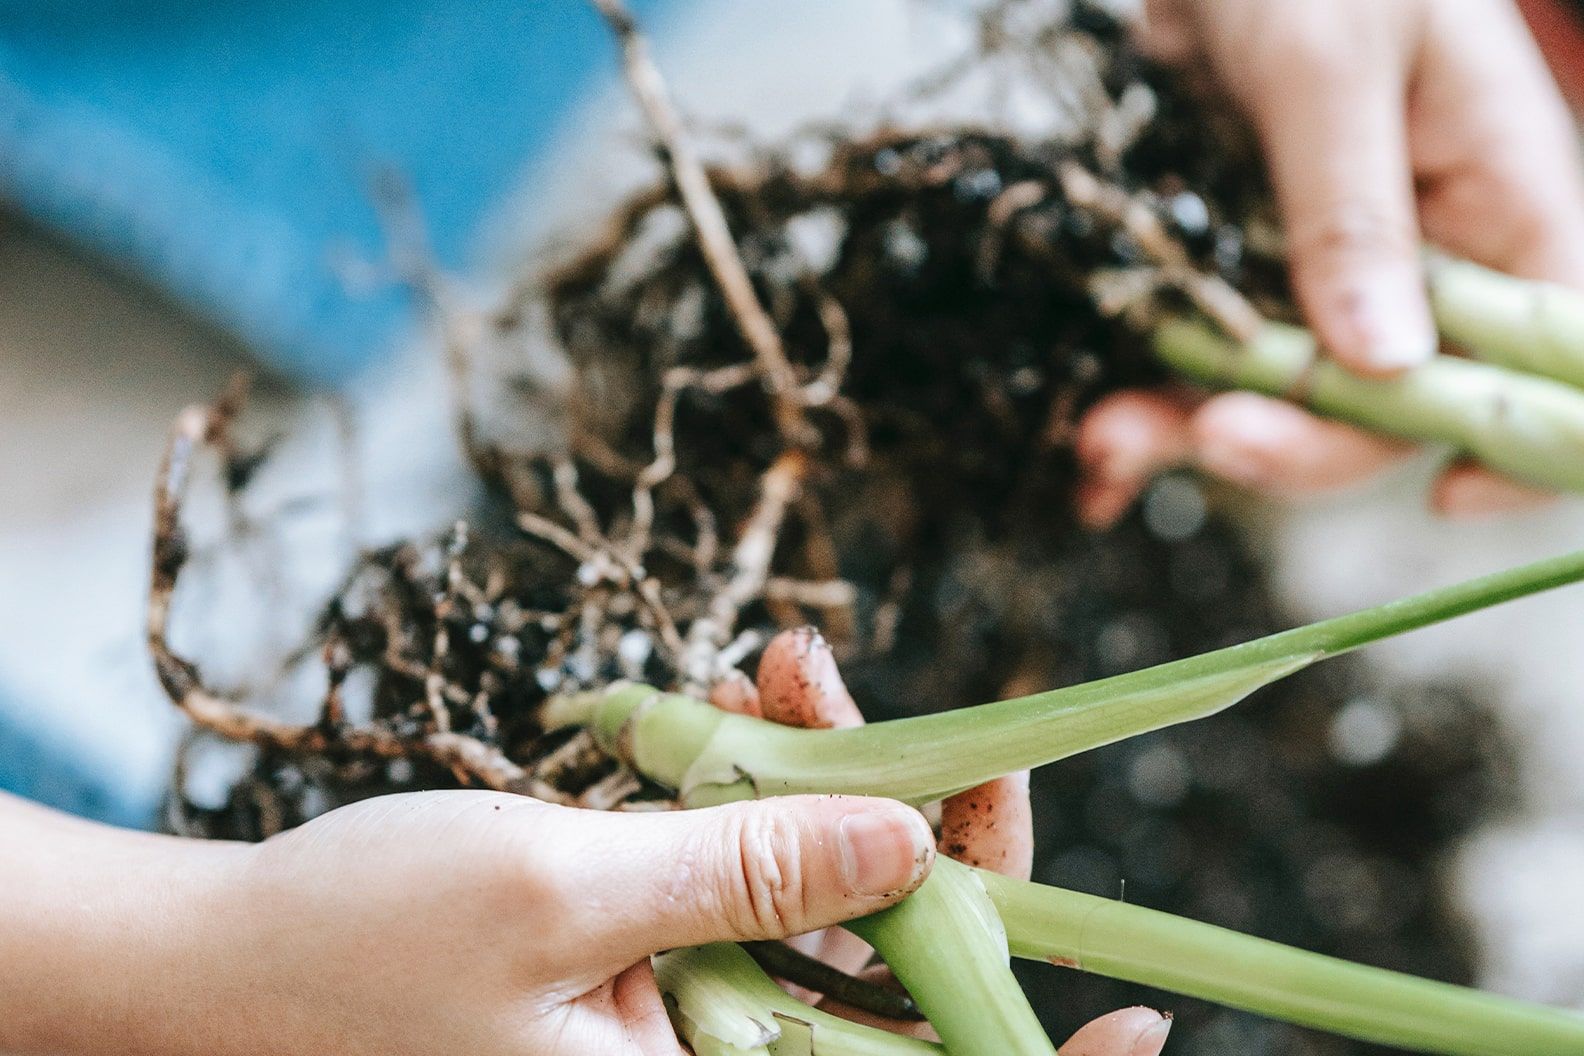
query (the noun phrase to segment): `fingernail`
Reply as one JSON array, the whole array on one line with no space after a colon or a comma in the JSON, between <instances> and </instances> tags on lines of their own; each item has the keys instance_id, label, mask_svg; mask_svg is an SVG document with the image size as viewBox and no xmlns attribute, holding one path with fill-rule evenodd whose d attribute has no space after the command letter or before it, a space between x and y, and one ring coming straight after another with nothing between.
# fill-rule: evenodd
<instances>
[{"instance_id":1,"label":"fingernail","mask_svg":"<svg viewBox=\"0 0 1584 1056\"><path fill-rule=\"evenodd\" d=\"M1423 282L1417 272L1398 268L1385 268L1357 284L1344 299L1344 310L1351 321L1356 340L1355 348L1358 365L1385 373L1399 372L1425 363L1436 353L1437 340L1426 303Z\"/></svg>"},{"instance_id":2,"label":"fingernail","mask_svg":"<svg viewBox=\"0 0 1584 1056\"><path fill-rule=\"evenodd\" d=\"M861 896L879 897L913 889L921 881L929 861L933 835L924 819L918 812L908 808L894 808L851 814L842 819L838 838L842 878L850 891Z\"/></svg>"},{"instance_id":3,"label":"fingernail","mask_svg":"<svg viewBox=\"0 0 1584 1056\"><path fill-rule=\"evenodd\" d=\"M1162 1016L1159 1021L1147 1027L1137 1035L1131 1047L1128 1051L1129 1056L1159 1056L1170 1033L1173 1020L1168 1016Z\"/></svg>"},{"instance_id":4,"label":"fingernail","mask_svg":"<svg viewBox=\"0 0 1584 1056\"><path fill-rule=\"evenodd\" d=\"M862 717L846 688L838 667L834 650L818 631L812 631L804 661L804 669L809 683L814 711L812 726L819 728L834 728L862 725Z\"/></svg>"}]
</instances>

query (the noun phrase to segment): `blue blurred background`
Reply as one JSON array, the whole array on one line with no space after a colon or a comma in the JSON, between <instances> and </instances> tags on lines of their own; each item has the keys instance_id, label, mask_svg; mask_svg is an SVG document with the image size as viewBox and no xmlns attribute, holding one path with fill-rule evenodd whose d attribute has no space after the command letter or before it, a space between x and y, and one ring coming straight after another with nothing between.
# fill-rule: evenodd
<instances>
[{"instance_id":1,"label":"blue blurred background","mask_svg":"<svg viewBox=\"0 0 1584 1056\"><path fill-rule=\"evenodd\" d=\"M611 46L589 4L578 0L477 0L466 5L423 0L238 3L43 1L0 4L0 192L15 209L116 267L136 273L286 372L314 382L342 382L383 349L406 318L404 297L392 288L350 297L336 260L379 257L381 249L370 193L372 174L383 165L403 174L418 194L441 263L460 268L517 175L575 99L609 63ZM638 0L639 16L654 15L660 0Z\"/></svg>"},{"instance_id":2,"label":"blue blurred background","mask_svg":"<svg viewBox=\"0 0 1584 1056\"><path fill-rule=\"evenodd\" d=\"M371 190L378 171L403 175L419 202L440 264L459 271L473 264L510 192L570 110L613 66L609 37L585 0L386 0L284 0L278 3L20 0L0 4L0 196L16 218L120 275L130 276L226 337L280 375L306 385L344 386L407 339L412 323L412 300L392 283L348 281L361 265L378 264L385 254ZM0 786L85 815L126 823L147 823L151 796L95 766L24 691L0 679ZM115 367L84 377L87 392L108 387ZM640 17L656 15L662 0L635 0ZM133 352L111 346L98 352L113 359Z\"/></svg>"}]
</instances>

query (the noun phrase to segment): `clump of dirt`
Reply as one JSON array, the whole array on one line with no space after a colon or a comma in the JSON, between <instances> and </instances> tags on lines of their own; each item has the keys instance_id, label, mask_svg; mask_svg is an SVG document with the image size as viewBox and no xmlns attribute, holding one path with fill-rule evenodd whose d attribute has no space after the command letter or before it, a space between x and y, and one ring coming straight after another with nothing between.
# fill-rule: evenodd
<instances>
[{"instance_id":1,"label":"clump of dirt","mask_svg":"<svg viewBox=\"0 0 1584 1056\"><path fill-rule=\"evenodd\" d=\"M573 372L565 448L529 452L498 443L482 411L462 402L462 438L493 495L466 527L364 555L323 613L310 646L330 676L317 722L274 726L219 699L155 629L156 657L171 695L211 727L260 745L255 763L220 808L200 808L176 788L171 825L191 834L259 839L350 799L392 790L485 784L613 810L665 808L667 799L578 736L543 731L537 713L548 694L630 678L701 692L752 658L773 628L816 622L835 645L854 696L873 719L945 709L1128 670L1266 633L1285 625L1257 562L1188 476L1165 477L1116 529L1086 532L1073 514L1075 422L1103 394L1165 380L1133 323L1162 303L1201 302L1205 280L1235 288L1267 314L1290 315L1278 254L1259 248L1269 201L1243 139L1175 79L1132 54L1116 21L1083 3L1030 39L1084 59L1087 121L1063 138L1037 142L982 126L824 133L708 174L745 272L782 345L797 395L792 415L718 282L671 181L630 200L600 239L480 325L488 340L510 333L543 304ZM1511 763L1499 730L1478 702L1454 687L1381 686L1346 659L1270 687L1234 714L1136 739L1045 769L1034 780L1040 879L1148 904L1329 953L1460 982L1471 978L1469 939L1443 899L1437 873L1446 848L1498 802ZM1109 1008L1145 1000L1182 1010L1173 1044L1181 1053L1363 1053L1369 1048L1091 977L1043 970L1024 977L1055 1036ZM167 473L154 599L163 614L181 567L180 484ZM188 428L188 448L215 443L228 466L249 463L224 407ZM459 374L478 368L478 329L451 350ZM986 17L988 49L1005 23L1021 5L1000 3ZM344 699L362 677L368 700Z\"/></svg>"}]
</instances>

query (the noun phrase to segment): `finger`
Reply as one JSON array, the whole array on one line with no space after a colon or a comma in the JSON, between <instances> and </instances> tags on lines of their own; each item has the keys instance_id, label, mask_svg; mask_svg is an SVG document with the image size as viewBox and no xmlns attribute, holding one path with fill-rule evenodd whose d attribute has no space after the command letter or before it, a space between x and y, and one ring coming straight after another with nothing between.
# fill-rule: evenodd
<instances>
[{"instance_id":1,"label":"finger","mask_svg":"<svg viewBox=\"0 0 1584 1056\"><path fill-rule=\"evenodd\" d=\"M934 859L934 835L920 813L894 801L873 798L796 796L657 815L628 815L578 811L561 814L560 840L540 842L556 859L547 879L580 914L582 929L607 963L624 966L663 949L720 941L783 939L872 913L901 899L921 883Z\"/></svg>"},{"instance_id":2,"label":"finger","mask_svg":"<svg viewBox=\"0 0 1584 1056\"><path fill-rule=\"evenodd\" d=\"M763 717L759 691L752 680L740 671L732 668L710 688L709 702L717 708L727 712L755 717Z\"/></svg>"},{"instance_id":3,"label":"finger","mask_svg":"<svg viewBox=\"0 0 1584 1056\"><path fill-rule=\"evenodd\" d=\"M649 962L646 957L642 962L630 966L576 998L561 1010L557 1051L610 1053L614 1056L684 1056L684 1051L669 1020Z\"/></svg>"},{"instance_id":4,"label":"finger","mask_svg":"<svg viewBox=\"0 0 1584 1056\"><path fill-rule=\"evenodd\" d=\"M1146 1007L1139 1006L1112 1012L1093 1021L1078 1030L1059 1050L1059 1056L1160 1056L1172 1026L1172 1019Z\"/></svg>"},{"instance_id":5,"label":"finger","mask_svg":"<svg viewBox=\"0 0 1584 1056\"><path fill-rule=\"evenodd\" d=\"M1194 57L1198 43L1192 20L1183 0L1146 0L1143 15L1136 27L1136 42L1142 51L1157 62L1168 65L1185 65Z\"/></svg>"},{"instance_id":6,"label":"finger","mask_svg":"<svg viewBox=\"0 0 1584 1056\"><path fill-rule=\"evenodd\" d=\"M1540 51L1544 64L1557 83L1568 105L1576 109L1584 109L1584 26L1569 5L1553 0L1521 3L1522 14Z\"/></svg>"},{"instance_id":7,"label":"finger","mask_svg":"<svg viewBox=\"0 0 1584 1056\"><path fill-rule=\"evenodd\" d=\"M1320 418L1292 404L1253 393L1233 392L1213 397L1192 418L1193 459L1210 473L1242 486L1291 495L1321 494L1366 479L1411 454L1412 446L1332 420Z\"/></svg>"},{"instance_id":8,"label":"finger","mask_svg":"<svg viewBox=\"0 0 1584 1056\"><path fill-rule=\"evenodd\" d=\"M1481 5L1478 19L1467 18L1462 5L1431 5L1421 89L1415 98L1414 164L1421 175L1421 209L1427 236L1442 246L1485 265L1511 274L1584 288L1584 186L1576 130L1557 89L1517 12L1508 4ZM1551 500L1544 494L1461 460L1438 478L1431 495L1432 508L1450 517L1468 517L1533 509Z\"/></svg>"},{"instance_id":9,"label":"finger","mask_svg":"<svg viewBox=\"0 0 1584 1056\"><path fill-rule=\"evenodd\" d=\"M1130 482L1085 478L1079 482L1074 493L1077 515L1082 526L1092 531L1103 531L1112 527L1123 518L1141 493L1143 485Z\"/></svg>"},{"instance_id":10,"label":"finger","mask_svg":"<svg viewBox=\"0 0 1584 1056\"><path fill-rule=\"evenodd\" d=\"M1431 505L1436 512L1455 518L1467 518L1493 514L1520 512L1544 507L1556 501L1556 495L1517 482L1472 463L1458 462L1442 473L1432 488Z\"/></svg>"},{"instance_id":11,"label":"finger","mask_svg":"<svg viewBox=\"0 0 1584 1056\"><path fill-rule=\"evenodd\" d=\"M996 779L946 799L942 805L940 851L961 862L1018 879L1028 879L1032 870L1034 844L1033 823L1029 794L1029 772L1024 771Z\"/></svg>"},{"instance_id":12,"label":"finger","mask_svg":"<svg viewBox=\"0 0 1584 1056\"><path fill-rule=\"evenodd\" d=\"M768 645L758 667L759 697L768 704L762 715L774 722L808 728L845 728L864 724L862 715L845 687L830 646L814 628L804 627L781 632ZM830 929L824 932L800 937L792 941L801 950L842 971L852 973L867 965L873 950L856 935L841 929Z\"/></svg>"},{"instance_id":13,"label":"finger","mask_svg":"<svg viewBox=\"0 0 1584 1056\"><path fill-rule=\"evenodd\" d=\"M1353 19L1327 18L1321 4L1310 10L1295 8L1289 33L1270 41L1254 59L1242 96L1264 145L1288 241L1294 287L1305 313L1325 349L1350 368L1372 375L1389 375L1426 361L1437 347L1419 260L1419 237L1405 127L1407 57L1388 51L1397 36Z\"/></svg>"},{"instance_id":14,"label":"finger","mask_svg":"<svg viewBox=\"0 0 1584 1056\"><path fill-rule=\"evenodd\" d=\"M683 1056L684 1051L678 1041L657 986L651 962L645 958L624 971L614 979L612 992L615 1009L636 1052L646 1056Z\"/></svg>"},{"instance_id":15,"label":"finger","mask_svg":"<svg viewBox=\"0 0 1584 1056\"><path fill-rule=\"evenodd\" d=\"M810 953L837 970L850 975L862 972L874 957L874 948L852 932L842 928L832 928L820 933L817 945Z\"/></svg>"},{"instance_id":16,"label":"finger","mask_svg":"<svg viewBox=\"0 0 1584 1056\"><path fill-rule=\"evenodd\" d=\"M1427 236L1439 245L1488 266L1520 276L1584 286L1584 179L1573 121L1523 21L1511 4L1485 3L1472 10L1469 5L1430 5L1423 65L1414 99L1413 162L1419 175L1422 218Z\"/></svg>"},{"instance_id":17,"label":"finger","mask_svg":"<svg viewBox=\"0 0 1584 1056\"><path fill-rule=\"evenodd\" d=\"M1110 395L1096 403L1080 420L1075 448L1082 477L1076 495L1079 517L1086 527L1099 530L1110 526L1122 516L1155 474L1185 462L1189 455L1189 402L1182 397L1168 392L1129 390Z\"/></svg>"},{"instance_id":18,"label":"finger","mask_svg":"<svg viewBox=\"0 0 1584 1056\"><path fill-rule=\"evenodd\" d=\"M845 728L864 724L862 716L840 676L833 651L820 633L811 626L781 632L773 638L762 655L757 674L758 691L764 718L780 724L805 728Z\"/></svg>"}]
</instances>

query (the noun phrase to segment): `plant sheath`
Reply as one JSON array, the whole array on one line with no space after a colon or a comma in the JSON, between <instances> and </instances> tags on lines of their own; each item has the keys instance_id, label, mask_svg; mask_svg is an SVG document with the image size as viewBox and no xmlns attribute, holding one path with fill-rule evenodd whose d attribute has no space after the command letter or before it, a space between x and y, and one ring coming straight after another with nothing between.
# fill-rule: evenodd
<instances>
[{"instance_id":1,"label":"plant sheath","mask_svg":"<svg viewBox=\"0 0 1584 1056\"><path fill-rule=\"evenodd\" d=\"M1558 284L1516 278L1432 251L1426 253L1426 273L1432 309L1441 332L1479 358L1535 374L1551 377L1584 389L1584 294Z\"/></svg>"},{"instance_id":2,"label":"plant sheath","mask_svg":"<svg viewBox=\"0 0 1584 1056\"><path fill-rule=\"evenodd\" d=\"M1332 958L1122 902L982 873L980 878L1006 926L1011 952L1018 957L1043 960L1157 988L1376 1043L1447 1056L1577 1056L1584 1051L1584 1016Z\"/></svg>"},{"instance_id":3,"label":"plant sheath","mask_svg":"<svg viewBox=\"0 0 1584 1056\"><path fill-rule=\"evenodd\" d=\"M803 730L724 712L692 698L630 683L556 699L546 711L548 725L589 725L600 743L650 778L675 790L688 806L770 795L808 793L882 795L921 805L1014 771L1044 764L1162 727L1215 714L1260 687L1326 657L1495 604L1584 579L1584 550L1478 578L1216 651L1093 682L954 711L841 730Z\"/></svg>"},{"instance_id":4,"label":"plant sheath","mask_svg":"<svg viewBox=\"0 0 1584 1056\"><path fill-rule=\"evenodd\" d=\"M1547 489L1584 493L1584 392L1561 382L1500 367L1444 355L1391 379L1361 377L1318 354L1315 339L1304 329L1268 322L1253 340L1240 344L1205 322L1173 316L1158 323L1151 337L1157 356L1179 373L1210 387L1245 389L1292 400L1319 413L1405 439L1446 444L1511 477Z\"/></svg>"},{"instance_id":5,"label":"plant sheath","mask_svg":"<svg viewBox=\"0 0 1584 1056\"><path fill-rule=\"evenodd\" d=\"M942 1056L940 1045L896 1035L841 1019L803 1004L776 985L742 948L729 942L671 951L654 959L655 977L679 1033L699 1056Z\"/></svg>"},{"instance_id":6,"label":"plant sheath","mask_svg":"<svg viewBox=\"0 0 1584 1056\"><path fill-rule=\"evenodd\" d=\"M977 872L941 855L920 889L898 904L847 926L875 947L924 1013L952 1056L1056 1056L1056 1052L1012 973L1006 935L1000 918Z\"/></svg>"}]
</instances>

